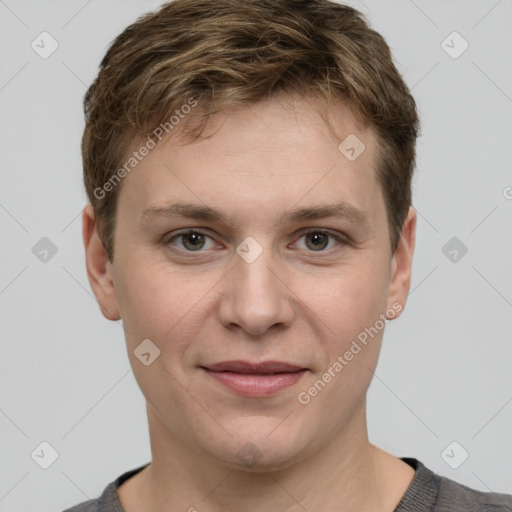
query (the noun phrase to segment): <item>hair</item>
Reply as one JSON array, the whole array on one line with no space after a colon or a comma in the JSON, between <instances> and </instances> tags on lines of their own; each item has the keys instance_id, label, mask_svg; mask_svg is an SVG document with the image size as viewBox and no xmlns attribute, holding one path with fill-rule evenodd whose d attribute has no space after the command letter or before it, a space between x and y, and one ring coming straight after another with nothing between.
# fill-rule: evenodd
<instances>
[{"instance_id":1,"label":"hair","mask_svg":"<svg viewBox=\"0 0 512 512\"><path fill-rule=\"evenodd\" d=\"M197 139L210 116L229 107L252 104L283 94L319 98L329 103L340 102L349 107L359 121L375 130L377 145L376 175L384 196L391 249L394 254L398 244L403 224L412 201L412 177L415 164L415 148L419 125L415 101L393 62L389 47L382 36L370 27L363 14L351 7L326 0L174 0L153 13L145 14L122 32L111 44L101 63L98 75L86 93L84 101L85 125L82 143L84 181L88 198L93 207L99 235L109 260L113 261L114 253L113 243L117 201L122 178L141 160L129 154L134 142L146 138L144 154L157 143L164 131L168 134L191 109L196 108L179 127L182 134Z\"/></svg>"}]
</instances>

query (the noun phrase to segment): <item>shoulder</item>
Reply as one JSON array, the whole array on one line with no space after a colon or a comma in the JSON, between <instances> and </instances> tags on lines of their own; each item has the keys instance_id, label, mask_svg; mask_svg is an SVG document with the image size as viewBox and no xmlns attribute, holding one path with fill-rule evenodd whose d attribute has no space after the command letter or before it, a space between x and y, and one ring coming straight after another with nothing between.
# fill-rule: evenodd
<instances>
[{"instance_id":1,"label":"shoulder","mask_svg":"<svg viewBox=\"0 0 512 512\"><path fill-rule=\"evenodd\" d=\"M65 510L64 512L123 512L119 502L116 490L115 482L111 482L105 489L100 497L96 499L93 499L83 502Z\"/></svg>"},{"instance_id":2,"label":"shoulder","mask_svg":"<svg viewBox=\"0 0 512 512\"><path fill-rule=\"evenodd\" d=\"M479 491L466 486L446 477L437 474L415 459L401 459L416 470L415 476L408 490L397 508L395 512L512 512L512 495Z\"/></svg>"},{"instance_id":3,"label":"shoulder","mask_svg":"<svg viewBox=\"0 0 512 512\"><path fill-rule=\"evenodd\" d=\"M99 506L98 499L94 499L87 501L74 506L63 511L64 512L100 512Z\"/></svg>"},{"instance_id":4,"label":"shoulder","mask_svg":"<svg viewBox=\"0 0 512 512\"><path fill-rule=\"evenodd\" d=\"M141 471L150 464L148 463L124 473L115 480L108 484L99 498L86 501L65 510L62 512L124 512L118 497L117 490L119 486L127 480Z\"/></svg>"},{"instance_id":5,"label":"shoulder","mask_svg":"<svg viewBox=\"0 0 512 512\"><path fill-rule=\"evenodd\" d=\"M438 477L440 485L438 497L435 510L440 512L449 511L453 511L496 512L512 512L512 495L490 492L478 491L456 482L445 477Z\"/></svg>"}]
</instances>

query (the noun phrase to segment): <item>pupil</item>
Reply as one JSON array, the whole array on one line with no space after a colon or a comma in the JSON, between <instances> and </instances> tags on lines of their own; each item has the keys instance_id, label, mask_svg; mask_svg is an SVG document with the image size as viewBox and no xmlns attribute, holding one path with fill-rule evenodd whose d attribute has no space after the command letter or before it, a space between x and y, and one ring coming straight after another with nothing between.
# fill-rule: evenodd
<instances>
[{"instance_id":1,"label":"pupil","mask_svg":"<svg viewBox=\"0 0 512 512\"><path fill-rule=\"evenodd\" d=\"M194 250L200 249L204 244L204 235L197 233L190 233L184 236L184 243L185 247L190 248Z\"/></svg>"},{"instance_id":2,"label":"pupil","mask_svg":"<svg viewBox=\"0 0 512 512\"><path fill-rule=\"evenodd\" d=\"M309 248L313 248L313 250L317 250L325 248L327 245L327 237L325 234L321 233L314 233L309 235L308 234L307 240L311 240L311 241L313 245Z\"/></svg>"}]
</instances>

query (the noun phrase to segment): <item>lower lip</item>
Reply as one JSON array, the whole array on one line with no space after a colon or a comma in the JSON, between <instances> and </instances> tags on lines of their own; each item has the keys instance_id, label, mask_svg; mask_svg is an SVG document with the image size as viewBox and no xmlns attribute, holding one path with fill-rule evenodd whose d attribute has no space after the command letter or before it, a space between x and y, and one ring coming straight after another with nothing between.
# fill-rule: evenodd
<instances>
[{"instance_id":1,"label":"lower lip","mask_svg":"<svg viewBox=\"0 0 512 512\"><path fill-rule=\"evenodd\" d=\"M270 396L296 383L302 376L306 370L297 371L297 372L269 374L245 374L229 372L216 372L206 369L206 373L223 385L240 395L251 397L265 397Z\"/></svg>"}]
</instances>

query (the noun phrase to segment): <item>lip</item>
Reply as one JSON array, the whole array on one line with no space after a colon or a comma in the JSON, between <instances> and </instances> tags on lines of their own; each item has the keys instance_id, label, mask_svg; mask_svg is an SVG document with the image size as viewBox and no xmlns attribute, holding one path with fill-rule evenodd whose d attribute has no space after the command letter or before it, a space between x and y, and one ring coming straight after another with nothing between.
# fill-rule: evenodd
<instances>
[{"instance_id":1,"label":"lip","mask_svg":"<svg viewBox=\"0 0 512 512\"><path fill-rule=\"evenodd\" d=\"M305 368L287 363L278 361L266 361L259 363L253 363L240 360L234 360L232 361L225 361L204 367L212 371L220 372L224 371L245 374L268 374L275 373L292 372L305 369Z\"/></svg>"},{"instance_id":2,"label":"lip","mask_svg":"<svg viewBox=\"0 0 512 512\"><path fill-rule=\"evenodd\" d=\"M259 363L254 363L238 360L236 361L228 361L201 367L205 372L216 381L240 395L250 397L267 397L273 395L286 388L296 383L308 369L299 366L277 361L267 361Z\"/></svg>"}]
</instances>

